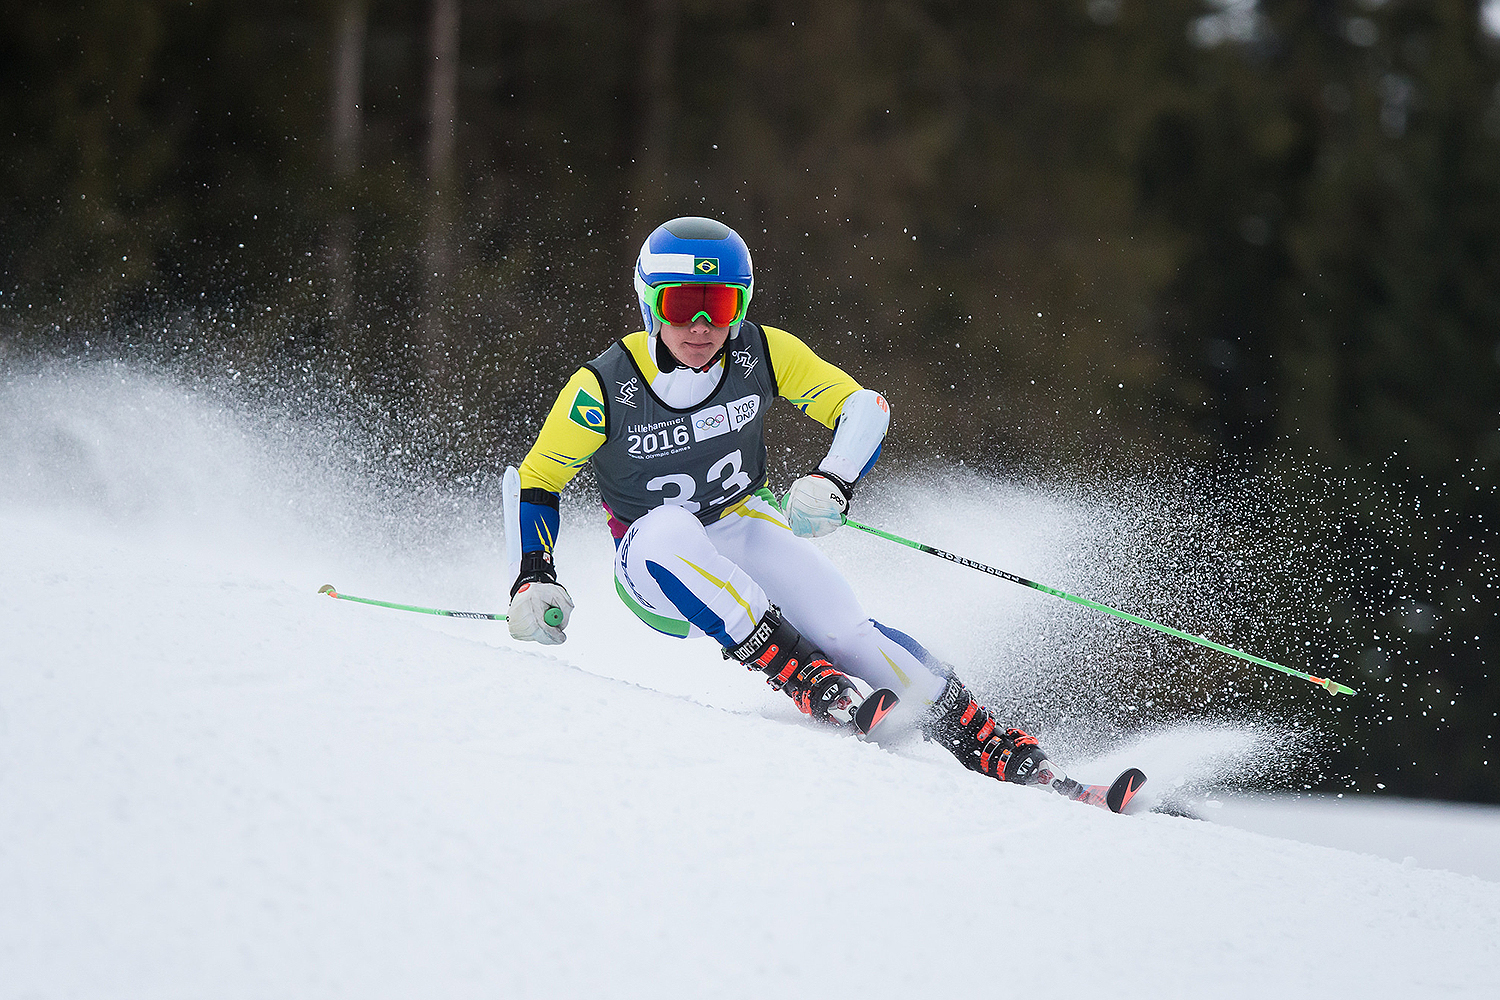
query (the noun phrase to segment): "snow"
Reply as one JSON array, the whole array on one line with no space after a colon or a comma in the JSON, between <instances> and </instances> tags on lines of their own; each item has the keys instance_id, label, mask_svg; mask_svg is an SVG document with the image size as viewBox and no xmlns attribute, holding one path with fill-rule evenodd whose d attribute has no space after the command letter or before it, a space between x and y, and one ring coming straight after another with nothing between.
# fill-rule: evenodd
<instances>
[{"instance_id":1,"label":"snow","mask_svg":"<svg viewBox=\"0 0 1500 1000\"><path fill-rule=\"evenodd\" d=\"M442 619L330 600L316 589L464 610L503 610L497 577L503 540L490 496L418 511L425 530L411 533L354 474L321 457L302 432L204 401L137 372L108 370L12 376L0 390L0 997L778 997L996 995L1491 996L1500 975L1497 810L1351 800L1265 800L1219 793L1197 803L1207 822L1148 812L1119 816L974 776L919 740L865 743L803 724L787 703L705 646L659 637L637 624L611 593L608 536L595 515L570 512L559 559L578 606L566 646L517 645L498 623ZM1188 724L1074 762L1074 775L1100 781L1127 758L1167 791L1259 743L1253 729ZM871 608L903 625L931 568L839 534L828 548L860 582ZM1027 616L1025 596L1003 592L1002 620ZM1004 521L971 543L1003 550ZM937 595L960 616L971 593ZM860 559L891 561L860 577Z\"/></svg>"},{"instance_id":2,"label":"snow","mask_svg":"<svg viewBox=\"0 0 1500 1000\"><path fill-rule=\"evenodd\" d=\"M1212 821L1259 833L1374 855L1412 866L1448 870L1500 883L1500 808L1464 803L1378 800L1356 797L1336 798L1323 796L1303 798L1264 796L1230 796L1206 801Z\"/></svg>"}]
</instances>

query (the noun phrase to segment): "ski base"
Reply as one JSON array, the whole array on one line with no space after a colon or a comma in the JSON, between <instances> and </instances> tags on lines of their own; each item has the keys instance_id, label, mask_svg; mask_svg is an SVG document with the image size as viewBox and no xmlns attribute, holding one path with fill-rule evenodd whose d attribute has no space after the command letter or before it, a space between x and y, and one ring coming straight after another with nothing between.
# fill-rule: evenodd
<instances>
[{"instance_id":1,"label":"ski base","mask_svg":"<svg viewBox=\"0 0 1500 1000\"><path fill-rule=\"evenodd\" d=\"M1108 784L1084 784L1065 777L1055 777L1050 784L1054 790L1074 800L1104 808L1115 813L1121 813L1146 782L1146 775L1137 768L1129 768Z\"/></svg>"}]
</instances>

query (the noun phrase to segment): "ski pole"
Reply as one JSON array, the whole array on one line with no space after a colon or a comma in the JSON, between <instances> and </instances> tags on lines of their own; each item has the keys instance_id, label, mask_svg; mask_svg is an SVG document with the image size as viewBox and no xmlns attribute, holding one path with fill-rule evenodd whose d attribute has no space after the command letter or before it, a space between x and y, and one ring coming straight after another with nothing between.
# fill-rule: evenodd
<instances>
[{"instance_id":1,"label":"ski pole","mask_svg":"<svg viewBox=\"0 0 1500 1000\"><path fill-rule=\"evenodd\" d=\"M473 612L428 608L388 602L338 593L332 584L326 584L319 588L319 594L327 594L332 598L399 610L440 616L503 621L507 620L507 615L496 613ZM561 624L563 617L561 609L553 607L547 610L543 617L546 624L556 627Z\"/></svg>"},{"instance_id":2,"label":"ski pole","mask_svg":"<svg viewBox=\"0 0 1500 1000\"><path fill-rule=\"evenodd\" d=\"M1171 635L1214 650L1309 681L1322 687L1332 695L1358 693L1355 689L1330 680L1318 677L1218 643L1201 636L1197 636L1131 614L1091 600L1071 594L942 550L925 544L907 539L868 525L846 518L844 524L900 544L1050 595Z\"/></svg>"}]
</instances>

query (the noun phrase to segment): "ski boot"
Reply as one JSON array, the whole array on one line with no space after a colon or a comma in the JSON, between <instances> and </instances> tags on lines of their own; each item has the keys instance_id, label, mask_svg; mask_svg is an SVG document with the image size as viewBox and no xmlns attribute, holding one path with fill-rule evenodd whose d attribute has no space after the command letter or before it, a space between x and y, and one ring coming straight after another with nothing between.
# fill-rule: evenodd
<instances>
[{"instance_id":1,"label":"ski boot","mask_svg":"<svg viewBox=\"0 0 1500 1000\"><path fill-rule=\"evenodd\" d=\"M958 678L951 677L921 728L925 736L943 745L966 767L999 780L1022 784L1053 784L1056 770L1040 748L1036 739L1020 729L999 730L989 711L978 703Z\"/></svg>"},{"instance_id":2,"label":"ski boot","mask_svg":"<svg viewBox=\"0 0 1500 1000\"><path fill-rule=\"evenodd\" d=\"M1066 775L1048 759L1035 738L1019 729L998 730L989 712L979 704L957 678L951 677L921 728L925 736L942 744L967 767L999 780L1048 788L1065 797L1121 813L1146 781L1145 773L1130 767L1109 784L1084 784Z\"/></svg>"},{"instance_id":3,"label":"ski boot","mask_svg":"<svg viewBox=\"0 0 1500 1000\"><path fill-rule=\"evenodd\" d=\"M783 618L778 608L772 605L746 640L724 652L725 658L739 661L752 671L759 670L765 674L769 685L788 694L801 712L818 721L868 734L897 703L896 695L885 688L876 691L867 699L846 675L832 664L825 655Z\"/></svg>"}]
</instances>

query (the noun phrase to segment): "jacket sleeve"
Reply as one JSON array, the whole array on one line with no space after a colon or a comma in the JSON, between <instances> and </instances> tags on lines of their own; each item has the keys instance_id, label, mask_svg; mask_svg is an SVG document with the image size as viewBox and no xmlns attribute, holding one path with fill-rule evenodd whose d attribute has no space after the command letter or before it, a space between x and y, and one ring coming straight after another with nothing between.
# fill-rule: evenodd
<instances>
[{"instance_id":1,"label":"jacket sleeve","mask_svg":"<svg viewBox=\"0 0 1500 1000\"><path fill-rule=\"evenodd\" d=\"M807 414L836 431L827 456L819 463L818 470L830 474L851 485L867 472L878 457L889 424L890 412L886 400L879 393L862 387L838 367L822 359L799 339L783 330L763 326L779 393Z\"/></svg>"},{"instance_id":2,"label":"jacket sleeve","mask_svg":"<svg viewBox=\"0 0 1500 1000\"><path fill-rule=\"evenodd\" d=\"M822 359L797 337L783 330L770 327L762 327L766 337L770 360L780 395L808 415L831 429L835 427L845 400L861 388L857 382L835 365Z\"/></svg>"},{"instance_id":3,"label":"jacket sleeve","mask_svg":"<svg viewBox=\"0 0 1500 1000\"><path fill-rule=\"evenodd\" d=\"M523 553L538 551L553 552L559 525L559 500L561 492L606 440L607 422L602 391L597 376L588 368L580 368L562 389L547 416L535 442L519 468L521 492L520 525Z\"/></svg>"}]
</instances>

